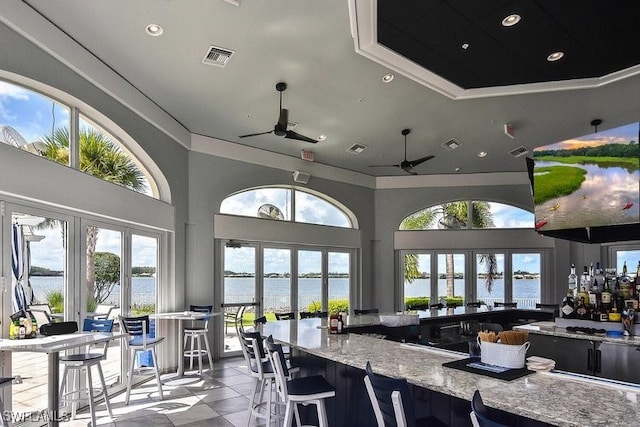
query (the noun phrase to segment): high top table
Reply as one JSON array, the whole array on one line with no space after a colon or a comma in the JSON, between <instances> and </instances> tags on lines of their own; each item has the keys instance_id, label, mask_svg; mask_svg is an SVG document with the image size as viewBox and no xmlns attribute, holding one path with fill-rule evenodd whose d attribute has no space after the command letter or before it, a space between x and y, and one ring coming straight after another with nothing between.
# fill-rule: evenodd
<instances>
[{"instance_id":1,"label":"high top table","mask_svg":"<svg viewBox=\"0 0 640 427\"><path fill-rule=\"evenodd\" d=\"M63 351L106 342L115 339L121 338L125 334L120 334L97 332L75 332L77 333L17 340L0 339L0 351L15 352L25 352L46 353L48 358L48 426L59 426L59 397L58 393L59 379L59 353Z\"/></svg>"},{"instance_id":2,"label":"high top table","mask_svg":"<svg viewBox=\"0 0 640 427\"><path fill-rule=\"evenodd\" d=\"M178 360L177 375L179 378L184 377L184 363L183 350L184 345L183 322L186 320L204 320L206 317L221 316L223 312L214 312L210 313L190 311L184 311L182 312L174 312L158 313L150 315L150 318L158 320L178 321Z\"/></svg>"}]
</instances>

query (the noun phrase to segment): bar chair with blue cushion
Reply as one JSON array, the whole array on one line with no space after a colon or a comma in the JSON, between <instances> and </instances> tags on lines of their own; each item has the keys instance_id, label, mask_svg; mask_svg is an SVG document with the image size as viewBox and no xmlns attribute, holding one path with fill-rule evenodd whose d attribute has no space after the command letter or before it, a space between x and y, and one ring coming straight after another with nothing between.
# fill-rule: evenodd
<instances>
[{"instance_id":1,"label":"bar chair with blue cushion","mask_svg":"<svg viewBox=\"0 0 640 427\"><path fill-rule=\"evenodd\" d=\"M470 414L472 422L474 421L474 415L479 427L507 427L506 425L501 423L497 422L490 418L489 412L485 406L481 397L480 393L477 389L474 393L471 403L472 412Z\"/></svg>"},{"instance_id":2,"label":"bar chair with blue cushion","mask_svg":"<svg viewBox=\"0 0 640 427\"><path fill-rule=\"evenodd\" d=\"M109 341L106 341L102 346L95 351L91 351L75 354L64 355L59 358L64 367L59 395L61 402L70 402L72 408L71 415L73 420L76 416L78 403L83 400L83 390L74 388L80 380L77 374L79 372L86 371L86 390L87 390L92 426L96 426L95 403L96 398L103 396L109 417L113 418L106 385L103 372L101 366L101 361L106 360ZM83 332L106 332L111 333L113 326L113 320L100 320L88 318L84 320L83 327ZM101 385L100 391L95 395L94 391L91 370L92 367L96 367ZM67 378L70 372L74 372L72 379ZM73 390L68 390L69 383L73 386Z\"/></svg>"},{"instance_id":3,"label":"bar chair with blue cushion","mask_svg":"<svg viewBox=\"0 0 640 427\"><path fill-rule=\"evenodd\" d=\"M416 419L407 381L404 379L397 379L375 374L372 370L370 363L368 361L365 370L366 374L364 378L365 385L374 411L378 427L415 427L426 426L443 427L446 425L435 417L428 417Z\"/></svg>"},{"instance_id":4,"label":"bar chair with blue cushion","mask_svg":"<svg viewBox=\"0 0 640 427\"><path fill-rule=\"evenodd\" d=\"M156 377L158 391L161 401L163 398L162 385L155 349L156 346L164 340L164 337L153 337L149 335L150 320L148 315L134 317L126 317L120 316L121 331L128 335L124 340L129 351L130 361L130 365L127 383L126 399L125 400L127 405L129 404L130 394L133 381L133 375L136 358L136 354L150 350Z\"/></svg>"},{"instance_id":5,"label":"bar chair with blue cushion","mask_svg":"<svg viewBox=\"0 0 640 427\"><path fill-rule=\"evenodd\" d=\"M283 353L281 344L277 344L268 340L266 342L275 377L276 389L281 402L285 402L284 426L290 426L294 416L299 427L301 425L299 414L296 408L298 404L308 405L315 404L319 423L319 427L329 427L326 411L325 400L335 396L335 389L323 376L319 375L295 378L291 379L291 373Z\"/></svg>"},{"instance_id":6,"label":"bar chair with blue cushion","mask_svg":"<svg viewBox=\"0 0 640 427\"><path fill-rule=\"evenodd\" d=\"M208 325L211 316L208 316L201 320L196 320L192 322L191 327L184 329L184 357L190 358L190 370L192 370L194 358L198 359L199 374L202 375L202 357L207 355L209 363L209 369L213 370L213 364L208 337ZM190 305L190 311L194 312L211 314L213 307L212 305ZM204 339L205 349L202 349L202 341ZM194 348L197 341L197 349ZM190 350L187 349L190 343Z\"/></svg>"}]
</instances>

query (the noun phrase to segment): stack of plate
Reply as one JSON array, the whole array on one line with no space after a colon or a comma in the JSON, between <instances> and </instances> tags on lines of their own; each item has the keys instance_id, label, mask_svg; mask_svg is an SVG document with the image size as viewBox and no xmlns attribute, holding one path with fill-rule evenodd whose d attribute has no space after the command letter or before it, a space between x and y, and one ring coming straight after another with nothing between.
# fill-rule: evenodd
<instances>
[{"instance_id":1,"label":"stack of plate","mask_svg":"<svg viewBox=\"0 0 640 427\"><path fill-rule=\"evenodd\" d=\"M526 359L527 361L527 369L534 371L548 372L555 368L555 362L554 360L536 356L531 356Z\"/></svg>"}]
</instances>

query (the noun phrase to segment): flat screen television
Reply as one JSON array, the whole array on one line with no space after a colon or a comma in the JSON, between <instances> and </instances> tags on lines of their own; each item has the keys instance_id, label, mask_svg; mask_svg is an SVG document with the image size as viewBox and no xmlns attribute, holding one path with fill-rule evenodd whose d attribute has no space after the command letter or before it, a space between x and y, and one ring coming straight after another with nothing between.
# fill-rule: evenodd
<instances>
[{"instance_id":1,"label":"flat screen television","mask_svg":"<svg viewBox=\"0 0 640 427\"><path fill-rule=\"evenodd\" d=\"M547 236L589 243L598 243L618 241L640 240L640 122L538 147L533 150L533 161L528 160L535 210L535 227L538 232Z\"/></svg>"}]
</instances>

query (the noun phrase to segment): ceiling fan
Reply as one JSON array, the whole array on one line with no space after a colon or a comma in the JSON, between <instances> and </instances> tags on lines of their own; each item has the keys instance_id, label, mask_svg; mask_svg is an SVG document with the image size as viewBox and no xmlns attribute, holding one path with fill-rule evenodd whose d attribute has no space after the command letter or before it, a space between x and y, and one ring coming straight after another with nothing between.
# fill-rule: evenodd
<instances>
[{"instance_id":1,"label":"ceiling fan","mask_svg":"<svg viewBox=\"0 0 640 427\"><path fill-rule=\"evenodd\" d=\"M402 169L406 172L412 175L419 175L414 169L414 167L435 157L432 155L427 156L411 161L407 160L407 136L410 132L410 129L403 129L402 134L404 137L404 142L405 154L404 159L401 163L397 164L389 165L372 165L369 167L398 167Z\"/></svg>"},{"instance_id":2,"label":"ceiling fan","mask_svg":"<svg viewBox=\"0 0 640 427\"><path fill-rule=\"evenodd\" d=\"M302 135L290 130L287 130L288 124L288 110L282 108L283 91L285 91L287 87L286 83L282 82L276 83L276 89L280 94L280 107L279 118L273 129L269 131L250 134L240 135L239 138L244 138L273 133L278 136L283 136L286 138L312 143L317 143L317 140Z\"/></svg>"}]
</instances>

